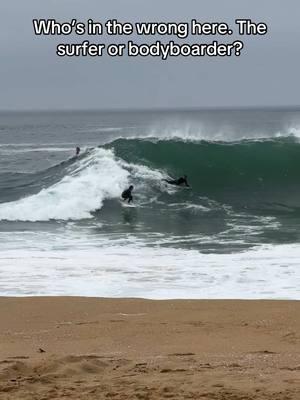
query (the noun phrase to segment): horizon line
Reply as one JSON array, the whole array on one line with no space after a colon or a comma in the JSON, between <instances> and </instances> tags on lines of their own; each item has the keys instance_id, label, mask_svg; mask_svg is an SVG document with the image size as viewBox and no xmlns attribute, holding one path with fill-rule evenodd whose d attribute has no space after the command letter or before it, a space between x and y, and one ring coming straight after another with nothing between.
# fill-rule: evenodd
<instances>
[{"instance_id":1,"label":"horizon line","mask_svg":"<svg viewBox=\"0 0 300 400\"><path fill-rule=\"evenodd\" d=\"M288 110L286 109L295 110L300 110L300 105L249 105L241 106L233 105L231 106L208 106L198 107L194 106L178 107L132 107L128 108L124 107L108 108L35 108L13 109L0 109L0 113L19 113L17 112L23 113L30 112L34 113L41 112L86 112L163 112L170 111L168 112L185 111L223 111L230 110L234 111L245 110Z\"/></svg>"}]
</instances>

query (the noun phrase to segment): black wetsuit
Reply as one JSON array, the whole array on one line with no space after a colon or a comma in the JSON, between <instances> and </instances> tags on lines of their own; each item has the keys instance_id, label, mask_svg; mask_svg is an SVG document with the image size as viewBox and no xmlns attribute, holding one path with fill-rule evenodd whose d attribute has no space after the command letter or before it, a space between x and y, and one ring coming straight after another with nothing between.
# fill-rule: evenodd
<instances>
[{"instance_id":1,"label":"black wetsuit","mask_svg":"<svg viewBox=\"0 0 300 400\"><path fill-rule=\"evenodd\" d=\"M123 191L122 196L123 200L127 200L128 198L128 203L130 203L133 199L132 194L132 190L130 189L125 190Z\"/></svg>"},{"instance_id":2,"label":"black wetsuit","mask_svg":"<svg viewBox=\"0 0 300 400\"><path fill-rule=\"evenodd\" d=\"M174 180L169 180L165 179L164 181L168 183L168 184L180 186L184 185L188 187L189 187L189 185L186 178L182 177L179 178Z\"/></svg>"}]
</instances>

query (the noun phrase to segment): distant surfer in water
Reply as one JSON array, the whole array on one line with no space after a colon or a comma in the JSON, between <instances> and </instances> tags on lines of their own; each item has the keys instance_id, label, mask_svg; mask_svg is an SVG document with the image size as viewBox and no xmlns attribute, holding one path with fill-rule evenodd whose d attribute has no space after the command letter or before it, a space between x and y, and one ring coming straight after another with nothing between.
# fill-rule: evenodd
<instances>
[{"instance_id":1,"label":"distant surfer in water","mask_svg":"<svg viewBox=\"0 0 300 400\"><path fill-rule=\"evenodd\" d=\"M77 146L76 149L76 156L79 156L81 150L80 147Z\"/></svg>"},{"instance_id":2,"label":"distant surfer in water","mask_svg":"<svg viewBox=\"0 0 300 400\"><path fill-rule=\"evenodd\" d=\"M177 179L170 180L166 179L162 179L167 183L172 185L181 186L190 187L190 186L187 181L187 175L184 175L184 176Z\"/></svg>"},{"instance_id":3,"label":"distant surfer in water","mask_svg":"<svg viewBox=\"0 0 300 400\"><path fill-rule=\"evenodd\" d=\"M128 205L132 200L133 202L132 191L134 187L131 185L128 189L124 190L121 196L122 196L123 200L123 201L128 200Z\"/></svg>"}]
</instances>

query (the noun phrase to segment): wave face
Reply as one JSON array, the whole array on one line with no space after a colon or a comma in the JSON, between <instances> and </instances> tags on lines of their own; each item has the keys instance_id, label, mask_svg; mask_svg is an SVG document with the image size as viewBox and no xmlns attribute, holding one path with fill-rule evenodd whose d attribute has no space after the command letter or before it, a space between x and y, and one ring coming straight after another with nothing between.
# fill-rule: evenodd
<instances>
[{"instance_id":1,"label":"wave face","mask_svg":"<svg viewBox=\"0 0 300 400\"><path fill-rule=\"evenodd\" d=\"M119 139L106 147L114 149L116 156L128 162L145 165L150 168L157 169L172 177L177 177L187 173L194 195L208 196L213 195L221 199L225 198L229 201L238 200L249 206L255 200L252 195L249 199L249 194L264 194L265 200L269 198L275 201L274 195L288 202L300 200L299 180L300 162L300 145L294 137L260 140L249 140L234 142L185 141L175 140L153 140L137 139L129 140ZM292 193L284 193L288 189L294 189Z\"/></svg>"}]
</instances>

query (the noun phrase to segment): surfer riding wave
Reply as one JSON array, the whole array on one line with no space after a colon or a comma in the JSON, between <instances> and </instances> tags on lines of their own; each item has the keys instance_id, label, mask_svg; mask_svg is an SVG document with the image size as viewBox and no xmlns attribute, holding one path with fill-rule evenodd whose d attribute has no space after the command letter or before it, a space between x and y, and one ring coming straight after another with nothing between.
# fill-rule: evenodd
<instances>
[{"instance_id":1,"label":"surfer riding wave","mask_svg":"<svg viewBox=\"0 0 300 400\"><path fill-rule=\"evenodd\" d=\"M133 186L132 184L128 189L124 190L121 196L122 196L123 200L123 201L128 200L128 204L130 204L133 200L132 191L134 187Z\"/></svg>"}]
</instances>

